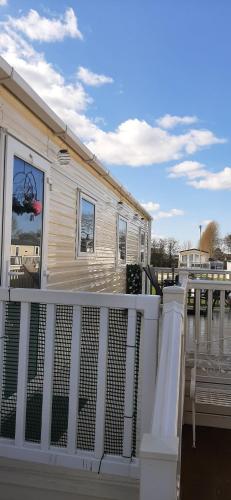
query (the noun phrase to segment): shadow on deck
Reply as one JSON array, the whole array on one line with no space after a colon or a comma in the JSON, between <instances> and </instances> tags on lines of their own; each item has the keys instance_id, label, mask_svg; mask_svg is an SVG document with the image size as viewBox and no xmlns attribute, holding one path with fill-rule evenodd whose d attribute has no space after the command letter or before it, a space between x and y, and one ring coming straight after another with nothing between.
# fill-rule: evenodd
<instances>
[{"instance_id":1,"label":"shadow on deck","mask_svg":"<svg viewBox=\"0 0 231 500\"><path fill-rule=\"evenodd\" d=\"M231 430L208 427L197 427L197 444L196 449L192 449L192 427L184 424L182 438L182 454L181 477L181 500L231 500L231 476L230 472L231 466Z\"/></svg>"}]
</instances>

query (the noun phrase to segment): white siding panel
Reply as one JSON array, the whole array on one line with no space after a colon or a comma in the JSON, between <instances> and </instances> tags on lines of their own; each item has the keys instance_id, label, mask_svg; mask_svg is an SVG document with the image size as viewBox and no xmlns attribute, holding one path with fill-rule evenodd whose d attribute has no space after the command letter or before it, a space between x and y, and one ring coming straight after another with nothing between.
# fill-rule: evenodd
<instances>
[{"instance_id":1,"label":"white siding panel","mask_svg":"<svg viewBox=\"0 0 231 500\"><path fill-rule=\"evenodd\" d=\"M50 193L48 255L48 288L106 292L125 292L126 286L126 267L117 264L117 231L118 203L121 199L120 194L87 165L80 160L76 161L77 157L74 153L69 165L63 166L58 165L56 161L56 154L59 147L63 146L60 139L55 138L51 131L10 94L6 90L0 89L0 104L2 111L0 118L1 124L22 141L42 155L47 156L52 163L51 172L52 187ZM95 253L78 256L76 252L76 244L78 205L78 191L92 197L96 207ZM134 215L138 210L123 199L123 205L119 212L127 221L127 263L139 263L139 231L141 224L147 226L144 222L134 220Z\"/></svg>"}]
</instances>

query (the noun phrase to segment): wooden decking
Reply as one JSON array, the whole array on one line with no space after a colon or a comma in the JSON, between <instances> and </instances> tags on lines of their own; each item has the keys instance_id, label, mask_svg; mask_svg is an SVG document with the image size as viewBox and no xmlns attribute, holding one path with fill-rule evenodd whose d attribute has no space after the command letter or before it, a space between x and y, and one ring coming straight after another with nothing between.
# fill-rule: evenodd
<instances>
[{"instance_id":1,"label":"wooden decking","mask_svg":"<svg viewBox=\"0 0 231 500\"><path fill-rule=\"evenodd\" d=\"M231 430L203 427L197 427L197 445L196 449L192 449L192 428L188 425L183 426L182 447L181 484L181 500L231 500L231 476L230 472L231 464Z\"/></svg>"}]
</instances>

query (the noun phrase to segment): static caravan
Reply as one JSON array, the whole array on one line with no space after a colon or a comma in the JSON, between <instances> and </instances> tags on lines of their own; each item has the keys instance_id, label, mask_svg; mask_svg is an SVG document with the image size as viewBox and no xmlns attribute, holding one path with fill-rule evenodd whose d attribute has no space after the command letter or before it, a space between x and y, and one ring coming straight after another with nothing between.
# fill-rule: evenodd
<instances>
[{"instance_id":1,"label":"static caravan","mask_svg":"<svg viewBox=\"0 0 231 500\"><path fill-rule=\"evenodd\" d=\"M108 292L125 293L126 264L137 263L147 264L149 260L151 217L144 209L102 165L97 159L78 139L61 119L51 110L22 78L0 57L0 190L0 210L1 286Z\"/></svg>"}]
</instances>

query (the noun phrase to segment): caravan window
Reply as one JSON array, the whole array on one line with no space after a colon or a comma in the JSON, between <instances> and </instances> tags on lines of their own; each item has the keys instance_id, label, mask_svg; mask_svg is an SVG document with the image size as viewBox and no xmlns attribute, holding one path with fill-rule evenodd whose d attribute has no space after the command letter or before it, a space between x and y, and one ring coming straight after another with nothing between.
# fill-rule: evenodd
<instances>
[{"instance_id":1,"label":"caravan window","mask_svg":"<svg viewBox=\"0 0 231 500\"><path fill-rule=\"evenodd\" d=\"M119 217L118 224L118 248L119 262L125 264L126 262L127 242L127 222L123 218Z\"/></svg>"},{"instance_id":2,"label":"caravan window","mask_svg":"<svg viewBox=\"0 0 231 500\"><path fill-rule=\"evenodd\" d=\"M94 253L95 247L95 204L93 203L83 196L81 196L80 199L80 253Z\"/></svg>"}]
</instances>

